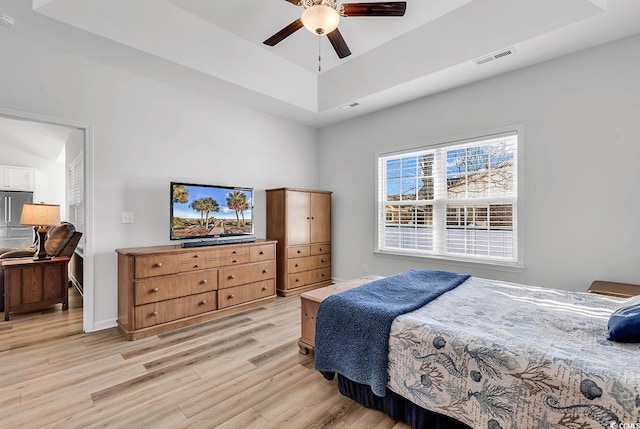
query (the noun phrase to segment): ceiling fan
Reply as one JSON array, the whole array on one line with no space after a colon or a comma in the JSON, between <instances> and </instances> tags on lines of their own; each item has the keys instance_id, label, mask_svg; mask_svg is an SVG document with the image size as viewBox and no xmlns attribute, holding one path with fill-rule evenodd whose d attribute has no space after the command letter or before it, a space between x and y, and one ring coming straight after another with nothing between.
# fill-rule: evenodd
<instances>
[{"instance_id":1,"label":"ceiling fan","mask_svg":"<svg viewBox=\"0 0 640 429\"><path fill-rule=\"evenodd\" d=\"M406 8L406 1L400 1L369 3L344 3L339 6L336 5L336 0L284 0L297 6L303 6L305 9L299 18L263 42L269 46L274 46L304 26L313 33L319 35L326 35L340 59L349 56L351 52L337 27L341 17L404 16Z\"/></svg>"}]
</instances>

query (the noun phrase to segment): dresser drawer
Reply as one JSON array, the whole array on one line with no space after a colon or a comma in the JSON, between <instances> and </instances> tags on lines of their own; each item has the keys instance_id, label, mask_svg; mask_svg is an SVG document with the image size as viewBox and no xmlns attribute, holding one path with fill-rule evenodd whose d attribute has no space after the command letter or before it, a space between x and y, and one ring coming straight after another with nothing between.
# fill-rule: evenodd
<instances>
[{"instance_id":1,"label":"dresser drawer","mask_svg":"<svg viewBox=\"0 0 640 429\"><path fill-rule=\"evenodd\" d=\"M331 244L329 243L324 243L320 244L314 244L310 246L310 255L330 254L331 252Z\"/></svg>"},{"instance_id":2,"label":"dresser drawer","mask_svg":"<svg viewBox=\"0 0 640 429\"><path fill-rule=\"evenodd\" d=\"M218 265L215 260L201 259L203 260L193 260L181 263L180 266L180 272L186 273L192 271L209 269L216 268Z\"/></svg>"},{"instance_id":3,"label":"dresser drawer","mask_svg":"<svg viewBox=\"0 0 640 429\"><path fill-rule=\"evenodd\" d=\"M288 282L287 288L292 289L312 284L331 281L331 267L307 271L291 274L289 274L287 278Z\"/></svg>"},{"instance_id":4,"label":"dresser drawer","mask_svg":"<svg viewBox=\"0 0 640 429\"><path fill-rule=\"evenodd\" d=\"M329 267L331 264L331 258L329 254L324 255L318 255L301 258L292 259L287 261L287 267L288 273L294 273L325 267Z\"/></svg>"},{"instance_id":5,"label":"dresser drawer","mask_svg":"<svg viewBox=\"0 0 640 429\"><path fill-rule=\"evenodd\" d=\"M263 281L224 289L218 291L218 305L220 309L266 297L273 296L275 293L275 280L273 279Z\"/></svg>"},{"instance_id":6,"label":"dresser drawer","mask_svg":"<svg viewBox=\"0 0 640 429\"><path fill-rule=\"evenodd\" d=\"M224 246L220 246L213 249L208 252L210 258L224 258L245 255L249 255L249 247L240 247L228 248Z\"/></svg>"},{"instance_id":7,"label":"dresser drawer","mask_svg":"<svg viewBox=\"0 0 640 429\"><path fill-rule=\"evenodd\" d=\"M216 259L216 266L220 267L225 266L233 265L244 264L249 262L249 253L246 254L229 256L222 258Z\"/></svg>"},{"instance_id":8,"label":"dresser drawer","mask_svg":"<svg viewBox=\"0 0 640 429\"><path fill-rule=\"evenodd\" d=\"M155 303L147 304L135 307L134 311L135 315L135 328L139 329L151 326L210 311L216 310L217 306L217 296L215 291L178 298Z\"/></svg>"},{"instance_id":9,"label":"dresser drawer","mask_svg":"<svg viewBox=\"0 0 640 429\"><path fill-rule=\"evenodd\" d=\"M179 260L181 263L190 262L196 262L203 261L210 258L209 256L209 252L205 251L194 251L182 253L178 255Z\"/></svg>"},{"instance_id":10,"label":"dresser drawer","mask_svg":"<svg viewBox=\"0 0 640 429\"><path fill-rule=\"evenodd\" d=\"M180 265L175 255L167 254L160 254L156 255L140 256L135 258L135 278L142 278L161 275L172 274L177 274L180 269Z\"/></svg>"},{"instance_id":11,"label":"dresser drawer","mask_svg":"<svg viewBox=\"0 0 640 429\"><path fill-rule=\"evenodd\" d=\"M296 246L294 247L288 247L287 250L287 257L288 259L292 258L296 258L305 257L310 255L310 247L308 246Z\"/></svg>"},{"instance_id":12,"label":"dresser drawer","mask_svg":"<svg viewBox=\"0 0 640 429\"><path fill-rule=\"evenodd\" d=\"M268 279L275 278L276 265L274 261L266 262L244 265L240 267L226 267L219 270L218 284L220 289L231 287L247 283L251 283Z\"/></svg>"},{"instance_id":13,"label":"dresser drawer","mask_svg":"<svg viewBox=\"0 0 640 429\"><path fill-rule=\"evenodd\" d=\"M140 280L134 282L135 294L135 305L145 304L209 291L217 289L217 270L203 270L197 272Z\"/></svg>"},{"instance_id":14,"label":"dresser drawer","mask_svg":"<svg viewBox=\"0 0 640 429\"><path fill-rule=\"evenodd\" d=\"M275 245L270 244L268 245L254 246L250 247L249 252L250 257L249 258L250 262L256 262L268 260L271 260L275 258Z\"/></svg>"}]
</instances>

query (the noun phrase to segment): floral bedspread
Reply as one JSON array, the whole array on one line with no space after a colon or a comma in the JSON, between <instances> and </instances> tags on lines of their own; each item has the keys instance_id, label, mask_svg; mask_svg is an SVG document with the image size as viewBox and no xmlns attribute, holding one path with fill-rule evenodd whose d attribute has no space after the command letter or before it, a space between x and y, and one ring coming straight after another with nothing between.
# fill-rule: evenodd
<instances>
[{"instance_id":1,"label":"floral bedspread","mask_svg":"<svg viewBox=\"0 0 640 429\"><path fill-rule=\"evenodd\" d=\"M607 341L607 320L612 311L630 301L590 294L531 287L488 280L472 277L464 283L416 311L397 317L392 325L389 344L388 388L426 409L450 416L475 428L556 428L579 429L606 428L640 428L640 344L622 344Z\"/></svg>"}]
</instances>

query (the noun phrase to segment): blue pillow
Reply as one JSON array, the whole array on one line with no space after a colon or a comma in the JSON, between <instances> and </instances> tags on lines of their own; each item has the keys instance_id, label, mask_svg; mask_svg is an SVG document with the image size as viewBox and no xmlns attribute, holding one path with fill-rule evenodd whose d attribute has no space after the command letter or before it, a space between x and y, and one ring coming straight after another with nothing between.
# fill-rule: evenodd
<instances>
[{"instance_id":1,"label":"blue pillow","mask_svg":"<svg viewBox=\"0 0 640 429\"><path fill-rule=\"evenodd\" d=\"M608 339L612 341L623 342L640 342L640 304L635 304L630 306L620 308L611 314L608 324Z\"/></svg>"}]
</instances>

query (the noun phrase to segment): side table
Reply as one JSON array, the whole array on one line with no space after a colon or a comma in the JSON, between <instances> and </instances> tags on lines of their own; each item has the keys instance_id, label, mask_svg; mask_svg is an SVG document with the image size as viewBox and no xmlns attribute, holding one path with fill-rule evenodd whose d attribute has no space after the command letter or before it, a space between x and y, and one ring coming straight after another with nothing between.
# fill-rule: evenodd
<instances>
[{"instance_id":1,"label":"side table","mask_svg":"<svg viewBox=\"0 0 640 429\"><path fill-rule=\"evenodd\" d=\"M3 260L1 264L3 274L5 322L9 320L9 313L19 311L30 311L45 308L61 302L63 310L68 310L68 264L70 257L57 257L52 259L42 260L25 259Z\"/></svg>"}]
</instances>

